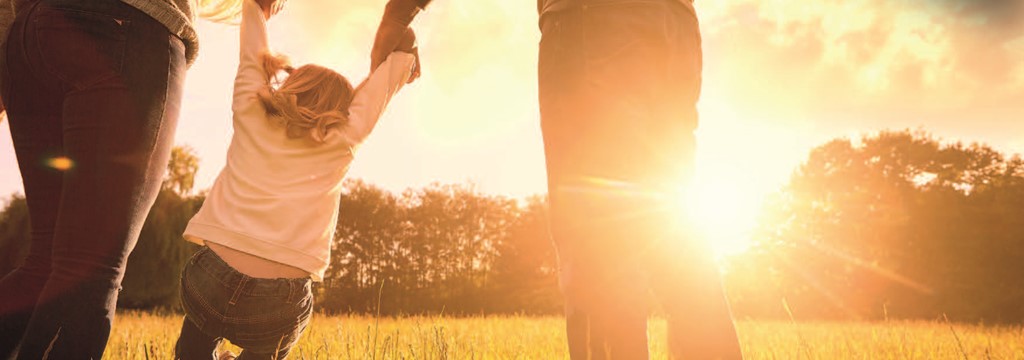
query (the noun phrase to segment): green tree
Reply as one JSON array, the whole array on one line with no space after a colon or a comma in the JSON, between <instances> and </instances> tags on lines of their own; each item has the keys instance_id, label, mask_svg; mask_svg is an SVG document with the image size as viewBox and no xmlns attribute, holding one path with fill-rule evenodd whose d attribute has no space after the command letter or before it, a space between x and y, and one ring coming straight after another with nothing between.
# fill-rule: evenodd
<instances>
[{"instance_id":1,"label":"green tree","mask_svg":"<svg viewBox=\"0 0 1024 360\"><path fill-rule=\"evenodd\" d=\"M1024 315L1014 304L1024 300L1024 282L1012 274L1024 250L1024 227L1019 215L1024 211L1024 172L1019 158L1007 157L985 145L944 144L924 132L882 132L855 142L841 138L814 149L770 206L764 220L760 245L730 278L732 292L736 295L738 312L777 313L783 298L797 316L820 318L874 318L893 317L932 318L947 314L952 318L969 320L1020 321ZM762 279L758 285L744 279Z\"/></svg>"},{"instance_id":2,"label":"green tree","mask_svg":"<svg viewBox=\"0 0 1024 360\"><path fill-rule=\"evenodd\" d=\"M402 249L395 249L402 243L404 228L402 221L402 210L396 196L377 187L356 180L346 181L344 194L341 198L338 219L330 261L322 288L322 303L324 308L339 311L369 312L376 308L377 290L387 280L389 299L405 297L394 297L399 284L404 285L415 281L398 281L394 273L393 260L389 257L396 252L403 253ZM405 268L417 265L411 262ZM414 255L407 253L405 257L410 258Z\"/></svg>"},{"instance_id":3,"label":"green tree","mask_svg":"<svg viewBox=\"0 0 1024 360\"><path fill-rule=\"evenodd\" d=\"M321 291L324 308L330 311L374 312L379 309L384 314L412 313L548 312L557 310L559 302L555 280L554 256L547 233L542 200L533 199L524 210L515 200L481 194L469 187L458 185L434 185L396 195L358 181L348 181L341 201L338 224L330 264Z\"/></svg>"},{"instance_id":4,"label":"green tree","mask_svg":"<svg viewBox=\"0 0 1024 360\"><path fill-rule=\"evenodd\" d=\"M193 188L195 176L199 168L199 159L192 148L186 145L173 147L162 186L162 190L172 191L182 196L190 194Z\"/></svg>"},{"instance_id":5,"label":"green tree","mask_svg":"<svg viewBox=\"0 0 1024 360\"><path fill-rule=\"evenodd\" d=\"M558 313L562 308L561 294L558 285L558 267L555 249L549 234L546 199L540 197L534 197L526 200L525 205L515 218L506 235L496 245L496 258L492 269L493 275L488 300L488 310L503 313Z\"/></svg>"},{"instance_id":6,"label":"green tree","mask_svg":"<svg viewBox=\"0 0 1024 360\"><path fill-rule=\"evenodd\" d=\"M8 273L21 265L27 255L29 242L31 235L28 208L24 196L18 195L12 195L8 200L5 208L0 214L0 276Z\"/></svg>"},{"instance_id":7,"label":"green tree","mask_svg":"<svg viewBox=\"0 0 1024 360\"><path fill-rule=\"evenodd\" d=\"M179 299L179 274L190 255L196 250L196 246L183 240L182 235L188 222L201 206L204 196L190 196L198 166L199 160L192 149L186 146L177 146L173 148L161 190L148 215L135 248L129 258L119 300L119 306L137 308L166 307L177 307Z\"/></svg>"}]
</instances>

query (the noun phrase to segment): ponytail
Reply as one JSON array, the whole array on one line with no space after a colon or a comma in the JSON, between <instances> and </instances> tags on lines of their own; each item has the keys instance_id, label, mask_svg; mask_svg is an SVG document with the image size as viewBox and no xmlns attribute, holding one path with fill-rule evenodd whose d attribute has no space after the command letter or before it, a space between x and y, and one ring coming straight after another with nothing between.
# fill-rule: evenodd
<instances>
[{"instance_id":1,"label":"ponytail","mask_svg":"<svg viewBox=\"0 0 1024 360\"><path fill-rule=\"evenodd\" d=\"M291 138L308 138L317 143L323 143L330 129L346 125L348 121L348 110L354 91L347 79L332 70L316 65L306 65L296 69L291 67L287 58L281 55L265 54L262 61L267 83L256 95L266 111L268 120L284 126L286 137ZM289 75L282 81L278 81L278 75L283 71Z\"/></svg>"}]
</instances>

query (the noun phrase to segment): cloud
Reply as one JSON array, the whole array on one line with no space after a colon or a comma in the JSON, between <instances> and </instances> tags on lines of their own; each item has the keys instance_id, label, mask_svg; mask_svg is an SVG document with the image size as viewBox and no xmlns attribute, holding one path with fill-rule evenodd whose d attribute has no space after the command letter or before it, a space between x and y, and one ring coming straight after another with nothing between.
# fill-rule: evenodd
<instances>
[{"instance_id":1,"label":"cloud","mask_svg":"<svg viewBox=\"0 0 1024 360\"><path fill-rule=\"evenodd\" d=\"M734 0L700 3L704 36L707 86L712 93L754 113L769 113L781 116L805 116L812 114L890 113L900 110L926 113L933 111L1004 108L1016 109L1018 116L1024 112L1020 99L1024 91L1024 0L859 0L810 2L801 0Z\"/></svg>"}]
</instances>

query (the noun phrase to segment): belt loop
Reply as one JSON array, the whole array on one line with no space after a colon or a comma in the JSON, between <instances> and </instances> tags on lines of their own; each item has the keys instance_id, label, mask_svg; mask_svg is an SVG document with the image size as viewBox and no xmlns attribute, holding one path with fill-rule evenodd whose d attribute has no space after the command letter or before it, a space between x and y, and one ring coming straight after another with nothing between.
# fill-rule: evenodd
<instances>
[{"instance_id":1,"label":"belt loop","mask_svg":"<svg viewBox=\"0 0 1024 360\"><path fill-rule=\"evenodd\" d=\"M208 247L204 246L194 253L193 254L190 259L190 263L194 265L198 262L199 257L203 255Z\"/></svg>"},{"instance_id":2,"label":"belt loop","mask_svg":"<svg viewBox=\"0 0 1024 360\"><path fill-rule=\"evenodd\" d=\"M242 277L229 302L229 305L235 305L243 289L247 283L249 279L249 277L245 275L241 275Z\"/></svg>"}]
</instances>

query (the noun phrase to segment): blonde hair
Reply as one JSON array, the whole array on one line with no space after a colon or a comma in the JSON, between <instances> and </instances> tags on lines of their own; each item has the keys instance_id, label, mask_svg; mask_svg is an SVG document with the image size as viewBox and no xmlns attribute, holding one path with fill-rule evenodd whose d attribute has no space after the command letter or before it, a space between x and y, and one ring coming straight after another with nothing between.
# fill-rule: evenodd
<instances>
[{"instance_id":1,"label":"blonde hair","mask_svg":"<svg viewBox=\"0 0 1024 360\"><path fill-rule=\"evenodd\" d=\"M256 94L268 115L268 119L284 126L287 138L308 138L318 143L323 143L328 132L332 128L346 125L348 121L348 109L353 97L354 89L350 82L343 76L328 68L310 64L295 68L290 67L286 58L280 55L264 54L263 61L267 85ZM289 74L282 82L277 82L277 75L282 71ZM280 85L275 88L275 82Z\"/></svg>"}]
</instances>

